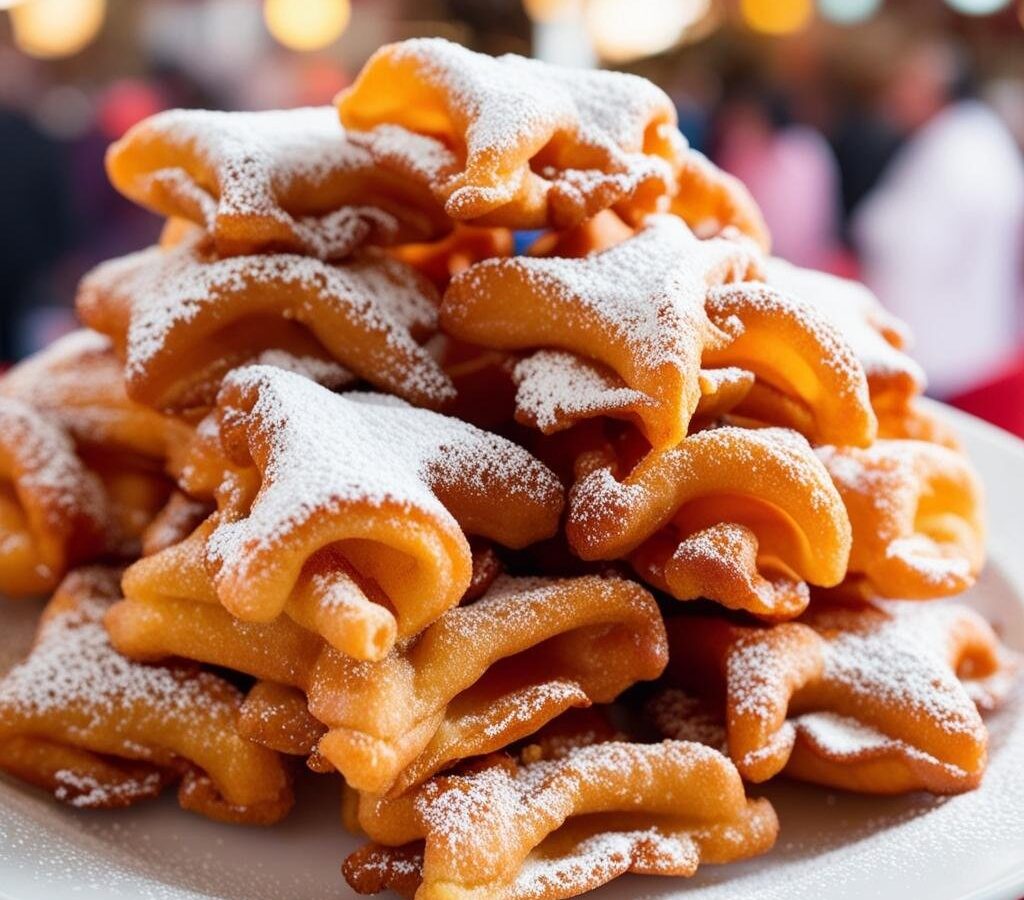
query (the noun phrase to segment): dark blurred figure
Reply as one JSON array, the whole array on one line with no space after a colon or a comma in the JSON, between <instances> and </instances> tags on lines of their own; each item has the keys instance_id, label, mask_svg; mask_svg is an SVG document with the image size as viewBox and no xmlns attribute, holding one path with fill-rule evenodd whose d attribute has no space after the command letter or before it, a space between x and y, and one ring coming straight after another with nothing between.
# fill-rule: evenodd
<instances>
[{"instance_id":1,"label":"dark blurred figure","mask_svg":"<svg viewBox=\"0 0 1024 900\"><path fill-rule=\"evenodd\" d=\"M20 328L23 312L33 304L33 292L37 290L40 277L68 246L71 228L68 202L69 192L65 177L66 167L59 146L36 127L27 117L13 110L0 108L0 272L0 362L14 360L22 350Z\"/></svg>"},{"instance_id":2,"label":"dark blurred figure","mask_svg":"<svg viewBox=\"0 0 1024 900\"><path fill-rule=\"evenodd\" d=\"M903 142L904 136L894 124L855 101L850 101L845 113L835 127L830 139L840 170L843 211L845 220L876 183Z\"/></svg>"},{"instance_id":3,"label":"dark blurred figure","mask_svg":"<svg viewBox=\"0 0 1024 900\"><path fill-rule=\"evenodd\" d=\"M1009 130L996 113L972 94L969 65L960 47L947 41L924 39L906 50L885 93L883 109L894 126L911 134L879 182L855 210L851 229L861 255L864 279L890 309L909 323L916 337L915 354L926 369L933 394L948 398L997 377L1016 358L1021 340L1018 326L1024 261L1024 163Z\"/></svg>"}]
</instances>

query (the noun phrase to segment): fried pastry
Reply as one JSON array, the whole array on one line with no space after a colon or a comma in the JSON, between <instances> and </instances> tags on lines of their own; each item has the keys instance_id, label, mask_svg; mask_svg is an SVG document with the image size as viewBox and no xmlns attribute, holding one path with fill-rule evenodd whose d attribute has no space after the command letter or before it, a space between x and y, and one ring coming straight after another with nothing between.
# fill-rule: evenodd
<instances>
[{"instance_id":1,"label":"fried pastry","mask_svg":"<svg viewBox=\"0 0 1024 900\"><path fill-rule=\"evenodd\" d=\"M813 307L836 328L856 354L866 374L872 402L876 410L905 407L909 400L924 389L925 377L923 370L905 351L909 336L906 325L888 312L868 289L859 283L822 272L798 267L776 257L764 261L765 278L770 285L802 300Z\"/></svg>"},{"instance_id":2,"label":"fried pastry","mask_svg":"<svg viewBox=\"0 0 1024 900\"><path fill-rule=\"evenodd\" d=\"M716 236L729 229L734 229L750 238L766 253L770 247L770 235L764 218L751 193L739 179L725 172L696 150L689 150L683 157L677 181L678 185L668 210L681 218L702 238Z\"/></svg>"},{"instance_id":3,"label":"fried pastry","mask_svg":"<svg viewBox=\"0 0 1024 900\"><path fill-rule=\"evenodd\" d=\"M115 646L133 658L154 659L183 655L304 691L310 713L328 729L316 748L357 790L398 794L460 758L492 752L529 735L569 707L609 701L637 681L656 678L665 665L664 629L655 600L636 583L618 578L588 577L558 580L499 578L481 600L448 610L437 621L375 663L346 656L285 617L270 623L247 623L233 618L216 604L165 597L131 598L113 608L106 622Z\"/></svg>"},{"instance_id":4,"label":"fried pastry","mask_svg":"<svg viewBox=\"0 0 1024 900\"><path fill-rule=\"evenodd\" d=\"M757 274L756 256L744 245L721 239L699 241L678 218L657 215L628 240L584 259L536 258L484 261L456 277L446 291L441 310L442 327L457 338L489 347L512 350L549 348L568 351L607 367L630 389L643 396L646 404L635 412L650 442L657 447L671 446L683 437L701 395L699 376L701 355L709 345L727 345L730 337L710 319L704 303L715 285Z\"/></svg>"},{"instance_id":5,"label":"fried pastry","mask_svg":"<svg viewBox=\"0 0 1024 900\"><path fill-rule=\"evenodd\" d=\"M88 325L110 336L125 364L125 385L130 398L160 409L186 409L211 405L222 377L232 368L256 360L269 349L339 363L373 384L421 405L436 407L453 398L454 391L448 378L417 340L430 336L436 325L436 296L432 285L403 263L371 252L337 266L299 255L278 254L217 259L204 249L201 234L193 234L171 249L153 248L102 264L82 280L77 299L78 312Z\"/></svg>"},{"instance_id":6,"label":"fried pastry","mask_svg":"<svg viewBox=\"0 0 1024 900\"><path fill-rule=\"evenodd\" d=\"M112 514L102 480L79 459L72 440L63 428L20 400L0 398L0 592L9 596L39 595L53 588L71 566L100 556L107 548Z\"/></svg>"},{"instance_id":7,"label":"fried pastry","mask_svg":"<svg viewBox=\"0 0 1024 900\"><path fill-rule=\"evenodd\" d=\"M969 461L958 453L940 445L914 440L879 440L869 448L821 447L817 451L839 491L851 522L853 535L848 572L866 593L889 598L922 599L956 595L972 585L984 562L984 532L981 485Z\"/></svg>"},{"instance_id":8,"label":"fried pastry","mask_svg":"<svg viewBox=\"0 0 1024 900\"><path fill-rule=\"evenodd\" d=\"M609 207L632 222L659 208L674 189L674 178L686 143L677 130L675 110L668 96L649 82L628 74L561 67L509 54L494 59L441 39L428 37L383 46L369 59L354 84L337 98L341 121L353 134L387 123L442 141L458 158L455 172L435 186L449 216L458 221L515 228L568 228Z\"/></svg>"},{"instance_id":9,"label":"fried pastry","mask_svg":"<svg viewBox=\"0 0 1024 900\"><path fill-rule=\"evenodd\" d=\"M333 109L326 107L258 112L224 112L188 109L169 110L143 120L109 148L106 167L112 184L126 197L164 216L184 218L204 227L213 239L219 256L247 255L263 252L299 253L327 260L342 259L364 244L384 245L437 239L451 226L431 187L451 173L456 160L442 144L388 124L360 136L359 144L348 140Z\"/></svg>"},{"instance_id":10,"label":"fried pastry","mask_svg":"<svg viewBox=\"0 0 1024 900\"><path fill-rule=\"evenodd\" d=\"M159 413L131 400L126 396L121 366L109 337L84 329L62 337L14 367L0 378L0 396L20 399L58 423L73 437L78 447L132 458L132 462L162 469L191 435L192 429L186 422Z\"/></svg>"},{"instance_id":11,"label":"fried pastry","mask_svg":"<svg viewBox=\"0 0 1024 900\"><path fill-rule=\"evenodd\" d=\"M271 367L252 367L232 372L220 393L219 447L234 472L218 493L219 511L183 544L140 561L126 573L125 589L131 597L166 595L218 601L235 616L250 621L270 621L284 612L344 652L366 660L383 658L397 641L415 634L462 598L471 582L474 568L466 531L517 548L555 533L562 504L562 488L555 476L521 447L458 420L410 407L395 398L369 394L334 395L301 376Z\"/></svg>"},{"instance_id":12,"label":"fried pastry","mask_svg":"<svg viewBox=\"0 0 1024 900\"><path fill-rule=\"evenodd\" d=\"M978 786L986 764L987 734L978 711L995 708L1008 688L1012 662L983 618L963 605L946 603L908 604L881 601L870 605L816 603L800 621L758 628L709 617L679 617L668 622L671 649L670 680L724 710L729 752L745 779L761 782L779 773L838 788L884 794L918 790L953 794Z\"/></svg>"},{"instance_id":13,"label":"fried pastry","mask_svg":"<svg viewBox=\"0 0 1024 900\"><path fill-rule=\"evenodd\" d=\"M485 259L511 256L514 248L513 235L509 229L478 227L456 223L450 234L438 241L427 243L409 243L393 248L389 253L394 257L411 266L429 279L442 290L447 285L450 279L475 263Z\"/></svg>"},{"instance_id":14,"label":"fried pastry","mask_svg":"<svg viewBox=\"0 0 1024 900\"><path fill-rule=\"evenodd\" d=\"M76 807L101 808L124 806L156 794L165 783L178 782L181 806L218 820L266 825L283 817L291 806L291 786L278 756L241 738L234 723L242 698L237 690L219 677L187 664L152 666L131 662L112 649L101 619L119 595L117 569L92 568L75 571L64 580L44 612L30 656L0 680L0 768L52 792L57 799Z\"/></svg>"},{"instance_id":15,"label":"fried pastry","mask_svg":"<svg viewBox=\"0 0 1024 900\"><path fill-rule=\"evenodd\" d=\"M702 597L767 618L790 618L800 613L809 601L808 583L825 586L837 585L845 576L851 543L851 529L842 501L824 466L801 435L782 429L747 429L724 427L697 432L672 450L649 453L620 481L608 466L600 464L578 481L571 492L566 531L571 546L584 560L627 558L644 580L684 601Z\"/></svg>"},{"instance_id":16,"label":"fried pastry","mask_svg":"<svg viewBox=\"0 0 1024 900\"><path fill-rule=\"evenodd\" d=\"M691 877L701 863L724 863L760 855L773 846L779 825L769 801L747 799L738 773L724 756L698 744L668 741L649 745L614 742L576 748L562 758L519 764L508 758L493 757L462 774L440 776L399 799L384 800L363 796L358 809L359 824L373 842L348 857L342 869L350 885L363 895L391 888L405 897L430 900L454 896L495 900L557 900L582 894L627 873Z\"/></svg>"}]
</instances>

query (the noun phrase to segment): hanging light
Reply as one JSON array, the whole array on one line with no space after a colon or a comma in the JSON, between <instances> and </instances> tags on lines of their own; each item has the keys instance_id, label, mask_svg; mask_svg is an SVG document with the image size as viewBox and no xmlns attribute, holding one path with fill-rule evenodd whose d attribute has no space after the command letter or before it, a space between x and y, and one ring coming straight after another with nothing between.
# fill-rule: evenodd
<instances>
[{"instance_id":1,"label":"hanging light","mask_svg":"<svg viewBox=\"0 0 1024 900\"><path fill-rule=\"evenodd\" d=\"M339 38L349 23L351 12L350 0L265 0L263 10L267 29L276 40L287 48L299 51L315 51L328 46Z\"/></svg>"},{"instance_id":2,"label":"hanging light","mask_svg":"<svg viewBox=\"0 0 1024 900\"><path fill-rule=\"evenodd\" d=\"M997 12L1008 5L1009 0L947 0L948 5L956 11L965 15L979 16L988 15Z\"/></svg>"},{"instance_id":3,"label":"hanging light","mask_svg":"<svg viewBox=\"0 0 1024 900\"><path fill-rule=\"evenodd\" d=\"M37 58L50 59L71 56L79 52L97 36L102 27L106 11L106 0L27 0L10 8L10 15L14 42L22 52Z\"/></svg>"},{"instance_id":4,"label":"hanging light","mask_svg":"<svg viewBox=\"0 0 1024 900\"><path fill-rule=\"evenodd\" d=\"M711 8L711 0L590 0L585 9L585 23L596 50L602 58L611 62L619 63L652 55L673 47L684 37L687 31L707 16Z\"/></svg>"},{"instance_id":5,"label":"hanging light","mask_svg":"<svg viewBox=\"0 0 1024 900\"><path fill-rule=\"evenodd\" d=\"M809 23L813 13L813 0L741 0L741 11L748 26L757 31L773 35L784 35L799 31Z\"/></svg>"},{"instance_id":6,"label":"hanging light","mask_svg":"<svg viewBox=\"0 0 1024 900\"><path fill-rule=\"evenodd\" d=\"M818 8L821 15L825 18L842 25L851 25L866 21L876 13L881 5L881 0L818 0Z\"/></svg>"}]
</instances>

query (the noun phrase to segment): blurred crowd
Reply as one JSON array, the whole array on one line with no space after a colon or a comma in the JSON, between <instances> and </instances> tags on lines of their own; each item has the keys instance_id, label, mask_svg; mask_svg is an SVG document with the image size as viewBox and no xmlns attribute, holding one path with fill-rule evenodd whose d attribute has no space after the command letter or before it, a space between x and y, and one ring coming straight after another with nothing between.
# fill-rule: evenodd
<instances>
[{"instance_id":1,"label":"blurred crowd","mask_svg":"<svg viewBox=\"0 0 1024 900\"><path fill-rule=\"evenodd\" d=\"M726 16L683 45L625 65L662 85L677 103L681 127L691 143L747 183L766 215L778 254L795 262L863 279L916 333L915 354L928 370L931 390L1024 435L1024 10L987 22L954 16L937 1L890 2L865 23L847 27L815 21L786 38L755 33ZM263 108L328 102L377 44L415 34L442 34L487 51L539 52L538 43L566 40L532 24L520 0L366 0L353 3L347 32L327 50L308 54L288 50L267 37L255 1L111 0L105 34L73 60L39 61L20 52L0 27L0 363L16 359L73 325L70 310L76 280L96 261L142 247L156 237L159 222L113 194L101 165L106 145L144 116L168 107Z\"/></svg>"}]
</instances>

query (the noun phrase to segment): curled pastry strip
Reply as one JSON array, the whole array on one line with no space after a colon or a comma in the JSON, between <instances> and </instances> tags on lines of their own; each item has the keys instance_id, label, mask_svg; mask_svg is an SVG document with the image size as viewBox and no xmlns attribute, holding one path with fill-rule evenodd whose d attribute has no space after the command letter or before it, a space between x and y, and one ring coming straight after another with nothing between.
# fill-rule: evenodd
<instances>
[{"instance_id":1,"label":"curled pastry strip","mask_svg":"<svg viewBox=\"0 0 1024 900\"><path fill-rule=\"evenodd\" d=\"M670 216L654 216L634 236L606 250L581 259L520 257L479 263L452 280L441 305L442 327L458 338L488 347L520 350L554 348L573 353L610 369L628 389L644 396L645 405L636 409L646 437L657 448L672 446L683 438L701 396L700 361L706 348L728 344L729 336L710 321L704 305L713 286L757 275L757 259L749 246L724 239L698 240L680 219Z\"/></svg>"},{"instance_id":2,"label":"curled pastry strip","mask_svg":"<svg viewBox=\"0 0 1024 900\"><path fill-rule=\"evenodd\" d=\"M670 741L651 745L611 742L575 748L563 757L518 765L509 759L491 758L473 772L438 777L395 801L361 797L358 822L373 842L347 858L343 870L350 885L359 893L375 893L389 887L420 900L452 896L512 900L568 898L592 890L625 873L691 876L701 863L722 863L756 856L773 846L779 823L767 800L747 800L738 773L723 755L698 744Z\"/></svg>"},{"instance_id":3,"label":"curled pastry strip","mask_svg":"<svg viewBox=\"0 0 1024 900\"><path fill-rule=\"evenodd\" d=\"M609 206L633 222L657 208L674 188L674 175L686 143L677 130L675 110L667 95L647 81L627 74L566 68L512 55L491 58L441 39L416 39L381 47L365 65L354 85L337 98L341 119L355 141L358 132L387 122L440 140L459 157L455 172L435 186L449 216L460 221L514 228L569 228Z\"/></svg>"},{"instance_id":4,"label":"curled pastry strip","mask_svg":"<svg viewBox=\"0 0 1024 900\"><path fill-rule=\"evenodd\" d=\"M119 571L92 567L72 573L63 582L44 611L34 645L27 658L0 680L0 768L54 792L56 798L78 807L122 806L157 793L163 784L183 779L179 792L182 805L213 818L262 824L279 820L291 806L291 788L279 756L240 737L234 723L242 698L234 687L214 675L186 665L149 666L131 662L113 650L101 620L118 596Z\"/></svg>"},{"instance_id":5,"label":"curled pastry strip","mask_svg":"<svg viewBox=\"0 0 1024 900\"><path fill-rule=\"evenodd\" d=\"M710 291L704 305L713 324L733 338L727 344L708 347L701 357L704 367L737 367L753 372L757 378L806 409L808 422L802 432L813 443L830 443L864 447L874 440L877 426L865 375L859 360L837 330L809 304L783 294L764 284L752 282L718 287ZM767 418L769 424L791 424ZM744 413L742 401L737 412Z\"/></svg>"},{"instance_id":6,"label":"curled pastry strip","mask_svg":"<svg viewBox=\"0 0 1024 900\"><path fill-rule=\"evenodd\" d=\"M269 252L291 252L338 260L362 245L429 240L444 234L450 225L430 186L450 173L456 160L440 143L387 125L361 136L359 145L347 139L333 108L325 107L250 113L181 109L158 113L133 127L107 151L107 170L113 186L130 199L162 215L188 219L208 230L221 256Z\"/></svg>"},{"instance_id":7,"label":"curled pastry strip","mask_svg":"<svg viewBox=\"0 0 1024 900\"><path fill-rule=\"evenodd\" d=\"M19 400L0 398L0 592L12 596L40 594L52 589L72 565L100 556L106 549L112 513L102 480L82 462L69 435L57 424Z\"/></svg>"},{"instance_id":8,"label":"curled pastry strip","mask_svg":"<svg viewBox=\"0 0 1024 900\"><path fill-rule=\"evenodd\" d=\"M518 548L555 533L562 504L562 488L554 474L517 445L458 420L410 407L395 398L364 394L335 395L300 376L270 366L236 370L226 380L219 399L219 444L231 475L218 493L219 513L188 540L193 552L203 558L216 597L233 614L249 621L269 621L284 612L343 651L364 659L380 659L398 639L413 635L461 599L472 581L472 558L466 532ZM147 594L173 588L168 583L178 550L141 561L126 576L126 591Z\"/></svg>"},{"instance_id":9,"label":"curled pastry strip","mask_svg":"<svg viewBox=\"0 0 1024 900\"><path fill-rule=\"evenodd\" d=\"M31 405L67 430L78 445L101 450L106 454L122 454L162 468L190 438L192 430L187 423L132 401L126 396L121 366L109 337L84 329L62 337L9 370L0 380L0 396L19 399Z\"/></svg>"},{"instance_id":10,"label":"curled pastry strip","mask_svg":"<svg viewBox=\"0 0 1024 900\"><path fill-rule=\"evenodd\" d=\"M885 407L902 406L925 388L924 370L904 351L909 338L906 325L888 312L868 289L859 283L821 272L800 268L777 258L768 258L764 264L766 281L775 288L799 298L813 307L834 326L853 350L865 371L873 406L880 412Z\"/></svg>"},{"instance_id":11,"label":"curled pastry strip","mask_svg":"<svg viewBox=\"0 0 1024 900\"><path fill-rule=\"evenodd\" d=\"M925 599L958 594L972 585L984 562L984 532L981 484L969 461L959 453L939 445L917 440L880 440L867 449L847 447L820 447L817 451L841 495L854 531L848 573L862 581L865 590L880 597Z\"/></svg>"},{"instance_id":12,"label":"curled pastry strip","mask_svg":"<svg viewBox=\"0 0 1024 900\"><path fill-rule=\"evenodd\" d=\"M987 734L977 709L995 706L1007 690L1014 663L983 618L959 604L831 606L823 601L800 620L764 628L744 627L708 617L680 618L670 621L671 679L702 698L723 698L729 753L746 779L763 781L782 771L795 777L841 788L874 793L896 793L922 789L938 793L955 793L977 787L986 765Z\"/></svg>"},{"instance_id":13,"label":"curled pastry strip","mask_svg":"<svg viewBox=\"0 0 1024 900\"><path fill-rule=\"evenodd\" d=\"M653 411L654 403L649 397L626 386L619 377L605 367L569 352L549 350L539 350L516 363L512 376L517 388L515 417L518 422L536 428L546 434L562 431L585 419L600 417L621 419L642 427L643 414ZM698 381L701 395L693 415L713 417L729 412L741 402L754 383L754 374L735 367L701 370Z\"/></svg>"},{"instance_id":14,"label":"curled pastry strip","mask_svg":"<svg viewBox=\"0 0 1024 900\"><path fill-rule=\"evenodd\" d=\"M742 181L720 169L699 151L689 150L684 154L677 181L678 187L668 210L683 219L702 239L717 235L729 227L751 238L766 254L770 248L771 238L764 218L753 197Z\"/></svg>"},{"instance_id":15,"label":"curled pastry strip","mask_svg":"<svg viewBox=\"0 0 1024 900\"><path fill-rule=\"evenodd\" d=\"M400 261L369 253L336 267L305 256L278 254L215 259L203 249L200 237L193 235L170 249L152 248L100 265L82 280L77 299L78 312L88 325L110 336L125 364L125 385L131 398L157 408L184 409L211 405L224 373L271 350L340 363L374 384L419 404L436 407L453 398L453 387L438 365L417 340L429 336L436 327L435 291L428 282Z\"/></svg>"},{"instance_id":16,"label":"curled pastry strip","mask_svg":"<svg viewBox=\"0 0 1024 900\"><path fill-rule=\"evenodd\" d=\"M499 578L481 600L449 610L436 622L377 662L356 661L284 617L268 624L236 621L216 604L164 597L132 598L116 606L106 620L116 647L134 658L152 659L182 654L302 690L307 696L310 713L328 729L316 748L358 790L397 795L456 760L497 750L533 733L567 708L610 701L633 683L657 677L666 662L664 630L655 600L640 586L622 579L591 577L558 580Z\"/></svg>"},{"instance_id":17,"label":"curled pastry strip","mask_svg":"<svg viewBox=\"0 0 1024 900\"><path fill-rule=\"evenodd\" d=\"M850 527L842 502L826 471L805 440L794 432L778 429L753 430L725 427L695 433L672 450L650 453L620 482L607 467L596 468L579 480L571 492L566 530L571 547L584 559L628 558L643 577L682 600L704 597L769 618L788 618L800 612L809 599L805 582L832 587L845 575L851 540Z\"/></svg>"}]
</instances>

